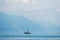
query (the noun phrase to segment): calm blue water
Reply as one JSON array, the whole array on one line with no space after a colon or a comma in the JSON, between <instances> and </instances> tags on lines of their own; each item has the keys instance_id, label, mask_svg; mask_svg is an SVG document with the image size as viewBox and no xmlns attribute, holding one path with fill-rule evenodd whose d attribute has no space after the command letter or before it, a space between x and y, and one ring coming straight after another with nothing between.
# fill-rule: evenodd
<instances>
[{"instance_id":1,"label":"calm blue water","mask_svg":"<svg viewBox=\"0 0 60 40\"><path fill-rule=\"evenodd\" d=\"M58 35L0 35L0 37L24 37L35 38L60 38L60 36Z\"/></svg>"},{"instance_id":2,"label":"calm blue water","mask_svg":"<svg viewBox=\"0 0 60 40\"><path fill-rule=\"evenodd\" d=\"M56 35L0 35L0 40L60 40L60 36Z\"/></svg>"}]
</instances>

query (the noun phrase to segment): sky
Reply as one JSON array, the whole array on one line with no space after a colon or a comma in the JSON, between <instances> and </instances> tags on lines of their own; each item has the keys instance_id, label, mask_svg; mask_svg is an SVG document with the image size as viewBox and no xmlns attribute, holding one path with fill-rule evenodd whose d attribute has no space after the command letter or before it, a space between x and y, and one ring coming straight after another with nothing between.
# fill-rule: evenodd
<instances>
[{"instance_id":1,"label":"sky","mask_svg":"<svg viewBox=\"0 0 60 40\"><path fill-rule=\"evenodd\" d=\"M35 10L39 10L50 7L54 8L59 11L60 11L60 7L59 9L60 5L59 6L60 1L58 0L0 0L0 6L2 7L0 7L2 10L11 11L15 11L19 9L25 10L28 11Z\"/></svg>"},{"instance_id":2,"label":"sky","mask_svg":"<svg viewBox=\"0 0 60 40\"><path fill-rule=\"evenodd\" d=\"M57 21L60 20L60 0L0 0L0 11L5 12L6 14L8 14L8 15L18 15L18 16L23 16L31 20L37 22L43 21L43 22L46 21L46 22L49 22L57 26L60 26L60 21ZM41 13L41 10L47 9L46 8L53 8L55 10L55 12L59 12L59 13L56 14L56 13L54 14L54 13L52 14L52 13L49 13L47 17L47 14L45 13L45 14L44 13ZM46 15L45 14L46 14Z\"/></svg>"}]
</instances>

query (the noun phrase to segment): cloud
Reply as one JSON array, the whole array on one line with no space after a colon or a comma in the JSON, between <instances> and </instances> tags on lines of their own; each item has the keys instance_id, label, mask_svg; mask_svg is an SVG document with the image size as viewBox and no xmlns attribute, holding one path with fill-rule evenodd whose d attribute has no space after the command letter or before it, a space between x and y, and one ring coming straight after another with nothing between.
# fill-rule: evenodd
<instances>
[{"instance_id":1,"label":"cloud","mask_svg":"<svg viewBox=\"0 0 60 40\"><path fill-rule=\"evenodd\" d=\"M34 0L31 1L33 2L31 3L36 4L36 1Z\"/></svg>"},{"instance_id":2,"label":"cloud","mask_svg":"<svg viewBox=\"0 0 60 40\"><path fill-rule=\"evenodd\" d=\"M57 7L56 12L60 12L60 8L58 8Z\"/></svg>"},{"instance_id":3,"label":"cloud","mask_svg":"<svg viewBox=\"0 0 60 40\"><path fill-rule=\"evenodd\" d=\"M6 0L6 3L9 3L10 1L11 0Z\"/></svg>"},{"instance_id":4,"label":"cloud","mask_svg":"<svg viewBox=\"0 0 60 40\"><path fill-rule=\"evenodd\" d=\"M29 4L29 0L22 0L23 3L28 4Z\"/></svg>"}]
</instances>

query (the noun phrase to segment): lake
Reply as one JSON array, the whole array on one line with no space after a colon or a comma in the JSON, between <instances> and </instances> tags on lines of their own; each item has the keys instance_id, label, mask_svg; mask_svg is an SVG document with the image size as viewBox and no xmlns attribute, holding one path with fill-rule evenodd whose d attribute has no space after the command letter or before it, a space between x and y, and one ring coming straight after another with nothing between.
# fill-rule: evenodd
<instances>
[{"instance_id":1,"label":"lake","mask_svg":"<svg viewBox=\"0 0 60 40\"><path fill-rule=\"evenodd\" d=\"M60 40L60 36L58 35L0 35L0 40Z\"/></svg>"}]
</instances>

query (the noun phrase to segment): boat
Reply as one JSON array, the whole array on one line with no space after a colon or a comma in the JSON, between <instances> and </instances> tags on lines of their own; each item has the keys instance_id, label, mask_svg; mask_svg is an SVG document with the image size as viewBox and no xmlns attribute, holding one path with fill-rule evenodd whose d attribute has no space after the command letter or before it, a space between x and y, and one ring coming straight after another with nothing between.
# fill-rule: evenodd
<instances>
[{"instance_id":1,"label":"boat","mask_svg":"<svg viewBox=\"0 0 60 40\"><path fill-rule=\"evenodd\" d=\"M24 34L31 34L31 31L30 33L28 29L25 33L24 31Z\"/></svg>"}]
</instances>

